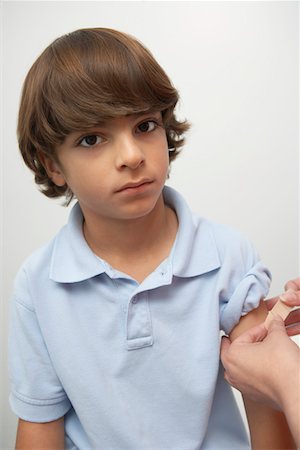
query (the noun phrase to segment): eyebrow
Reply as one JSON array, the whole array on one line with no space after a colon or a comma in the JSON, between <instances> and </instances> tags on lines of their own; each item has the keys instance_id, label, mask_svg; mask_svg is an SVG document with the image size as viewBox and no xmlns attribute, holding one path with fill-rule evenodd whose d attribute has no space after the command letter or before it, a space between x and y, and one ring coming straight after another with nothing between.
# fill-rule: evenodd
<instances>
[{"instance_id":1,"label":"eyebrow","mask_svg":"<svg viewBox=\"0 0 300 450\"><path fill-rule=\"evenodd\" d=\"M68 138L73 139L78 139L75 136L81 137L79 136L86 133L92 132L98 127L104 127L114 118L110 118L108 119L100 120L95 124L88 127L84 127L81 129L71 131L66 137L65 142ZM128 114L127 116L126 115L123 117L128 117L129 116L134 118L135 119L139 117L141 117L141 118L153 115L160 115L160 119L161 117L161 111L157 110L152 110L144 112ZM123 116L116 116L117 119L117 117L121 117Z\"/></svg>"},{"instance_id":2,"label":"eyebrow","mask_svg":"<svg viewBox=\"0 0 300 450\"><path fill-rule=\"evenodd\" d=\"M147 111L144 112L129 114L129 116L136 117L141 116L145 116L153 114L157 114L161 115L161 111L160 110L156 110L155 109Z\"/></svg>"}]
</instances>

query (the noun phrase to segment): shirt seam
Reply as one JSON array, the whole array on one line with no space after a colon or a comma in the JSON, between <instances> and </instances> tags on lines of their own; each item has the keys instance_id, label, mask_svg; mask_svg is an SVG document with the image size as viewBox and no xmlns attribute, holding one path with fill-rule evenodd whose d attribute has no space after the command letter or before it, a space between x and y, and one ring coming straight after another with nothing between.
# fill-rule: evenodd
<instances>
[{"instance_id":1,"label":"shirt seam","mask_svg":"<svg viewBox=\"0 0 300 450\"><path fill-rule=\"evenodd\" d=\"M16 302L17 303L22 306L27 310L35 314L36 314L36 312L34 308L30 308L23 300L19 298L19 294L17 292L14 297ZM24 277L25 275L28 290L29 298L33 299L30 283L29 275L25 267L23 269Z\"/></svg>"},{"instance_id":2,"label":"shirt seam","mask_svg":"<svg viewBox=\"0 0 300 450\"><path fill-rule=\"evenodd\" d=\"M49 405L53 405L61 403L66 400L67 400L67 396L66 395L55 398L49 399L32 399L14 390L13 389L12 393L16 398L28 404L35 405L44 406Z\"/></svg>"},{"instance_id":3,"label":"shirt seam","mask_svg":"<svg viewBox=\"0 0 300 450\"><path fill-rule=\"evenodd\" d=\"M16 303L24 308L29 311L35 314L36 313L34 309L29 308L28 305L27 305L20 299L16 297L15 298Z\"/></svg>"}]
</instances>

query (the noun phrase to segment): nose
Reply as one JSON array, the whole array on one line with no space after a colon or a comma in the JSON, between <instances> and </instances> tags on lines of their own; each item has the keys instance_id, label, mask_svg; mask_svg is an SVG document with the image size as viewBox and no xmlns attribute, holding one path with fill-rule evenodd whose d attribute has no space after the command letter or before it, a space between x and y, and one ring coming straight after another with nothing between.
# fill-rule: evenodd
<instances>
[{"instance_id":1,"label":"nose","mask_svg":"<svg viewBox=\"0 0 300 450\"><path fill-rule=\"evenodd\" d=\"M127 135L123 134L120 138L117 147L116 164L118 169L129 168L133 170L136 169L144 163L145 157L141 146L132 135Z\"/></svg>"}]
</instances>

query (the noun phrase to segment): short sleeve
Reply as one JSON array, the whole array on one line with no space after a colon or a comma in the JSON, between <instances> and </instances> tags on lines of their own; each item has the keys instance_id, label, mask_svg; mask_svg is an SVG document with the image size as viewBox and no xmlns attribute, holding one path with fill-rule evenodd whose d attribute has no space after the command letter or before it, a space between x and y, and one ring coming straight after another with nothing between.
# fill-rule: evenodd
<instances>
[{"instance_id":1,"label":"short sleeve","mask_svg":"<svg viewBox=\"0 0 300 450\"><path fill-rule=\"evenodd\" d=\"M228 279L226 283L226 287L223 291L220 301L220 328L228 335L234 327L239 321L241 316L245 315L252 310L258 307L260 301L267 296L270 287L271 279L271 274L267 267L263 264L254 248L250 242L245 240L239 247L237 254L231 256L231 270L228 269L227 273Z\"/></svg>"},{"instance_id":2,"label":"short sleeve","mask_svg":"<svg viewBox=\"0 0 300 450\"><path fill-rule=\"evenodd\" d=\"M10 404L13 411L16 415L24 420L32 422L47 422L55 420L63 416L71 407L70 402L55 372L50 358L41 332L36 314L30 302L30 298L29 291L26 280L26 273L22 270L16 278L14 292L11 304L11 315L9 341L9 368L11 384Z\"/></svg>"}]
</instances>

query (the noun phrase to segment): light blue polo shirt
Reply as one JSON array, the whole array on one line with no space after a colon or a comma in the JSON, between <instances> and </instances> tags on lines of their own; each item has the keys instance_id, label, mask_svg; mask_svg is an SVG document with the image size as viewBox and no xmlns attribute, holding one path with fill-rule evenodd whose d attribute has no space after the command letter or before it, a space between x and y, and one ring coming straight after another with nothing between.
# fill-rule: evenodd
<instances>
[{"instance_id":1,"label":"light blue polo shirt","mask_svg":"<svg viewBox=\"0 0 300 450\"><path fill-rule=\"evenodd\" d=\"M78 203L73 207L68 223L49 244L35 252L24 264L16 277L12 305L12 316L10 340L11 406L16 415L27 421L46 422L65 416L66 449L98 450L242 450L250 448L232 393L219 370L219 349L220 329L229 333L241 316L257 306L261 298L267 295L271 275L260 261L251 244L239 233L231 228L208 221L193 214L181 196L171 188L164 187L164 201L175 210L179 221L178 233L169 257L140 284L127 275L119 272L97 257L88 246L82 234L82 214Z\"/></svg>"}]
</instances>

